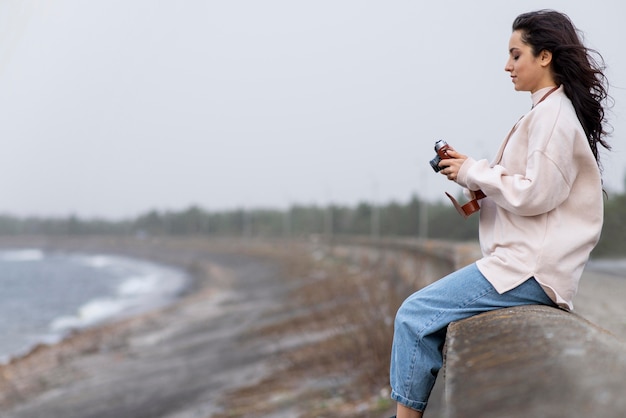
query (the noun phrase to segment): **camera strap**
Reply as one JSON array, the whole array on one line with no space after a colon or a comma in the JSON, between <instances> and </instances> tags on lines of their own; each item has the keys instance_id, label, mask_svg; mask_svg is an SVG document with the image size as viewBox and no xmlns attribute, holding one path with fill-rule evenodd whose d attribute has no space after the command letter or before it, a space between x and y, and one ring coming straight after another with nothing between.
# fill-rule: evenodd
<instances>
[{"instance_id":1,"label":"camera strap","mask_svg":"<svg viewBox=\"0 0 626 418\"><path fill-rule=\"evenodd\" d=\"M480 189L476 191L470 191L470 192L474 198L470 201L463 205L459 204L457 200L453 196L446 192L445 193L451 201L458 212L465 220L474 213L479 211L480 207L477 201L487 197Z\"/></svg>"}]
</instances>

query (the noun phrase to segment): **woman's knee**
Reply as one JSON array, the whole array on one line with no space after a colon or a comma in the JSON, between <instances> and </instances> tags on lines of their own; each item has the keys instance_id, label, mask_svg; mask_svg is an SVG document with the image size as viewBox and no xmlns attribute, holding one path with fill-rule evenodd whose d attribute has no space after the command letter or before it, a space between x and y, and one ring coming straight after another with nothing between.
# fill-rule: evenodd
<instances>
[{"instance_id":1,"label":"woman's knee","mask_svg":"<svg viewBox=\"0 0 626 418\"><path fill-rule=\"evenodd\" d=\"M424 318L425 305L419 295L419 291L405 300L401 305L396 313L395 320L395 324L396 328L401 327L419 328L419 324Z\"/></svg>"}]
</instances>

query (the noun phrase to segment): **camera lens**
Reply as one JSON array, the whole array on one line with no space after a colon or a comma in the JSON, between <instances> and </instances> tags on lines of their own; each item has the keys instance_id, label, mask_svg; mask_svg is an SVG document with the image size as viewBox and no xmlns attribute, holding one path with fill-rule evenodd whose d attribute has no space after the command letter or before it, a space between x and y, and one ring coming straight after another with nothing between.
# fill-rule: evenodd
<instances>
[{"instance_id":1,"label":"camera lens","mask_svg":"<svg viewBox=\"0 0 626 418\"><path fill-rule=\"evenodd\" d=\"M434 148L436 153L437 152L443 147L448 144L447 143L447 142L443 140L440 140L436 141Z\"/></svg>"}]
</instances>

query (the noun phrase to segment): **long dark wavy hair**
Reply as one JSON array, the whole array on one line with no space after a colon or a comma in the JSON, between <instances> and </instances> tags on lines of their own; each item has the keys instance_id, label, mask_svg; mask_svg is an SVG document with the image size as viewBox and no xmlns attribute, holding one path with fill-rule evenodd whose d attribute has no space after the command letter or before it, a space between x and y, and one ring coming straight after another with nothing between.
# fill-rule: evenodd
<instances>
[{"instance_id":1,"label":"long dark wavy hair","mask_svg":"<svg viewBox=\"0 0 626 418\"><path fill-rule=\"evenodd\" d=\"M605 66L601 55L596 51L585 47L582 41L578 30L567 15L553 10L540 10L519 15L514 21L512 27L514 31L521 31L521 40L532 48L534 56L538 56L542 51L546 50L552 53L552 68L554 80L558 85L562 85L566 94L573 104L578 118L582 125L594 156L600 167L600 162L598 150L598 143L610 151L610 146L604 139L608 134L607 130L608 124L605 114L605 107L611 99L608 94L608 81L604 73Z\"/></svg>"}]
</instances>

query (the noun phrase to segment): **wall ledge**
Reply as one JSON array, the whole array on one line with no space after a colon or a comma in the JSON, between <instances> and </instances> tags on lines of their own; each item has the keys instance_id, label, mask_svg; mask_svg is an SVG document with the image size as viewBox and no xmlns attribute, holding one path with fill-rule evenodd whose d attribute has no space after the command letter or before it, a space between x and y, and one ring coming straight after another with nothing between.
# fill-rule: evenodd
<instances>
[{"instance_id":1,"label":"wall ledge","mask_svg":"<svg viewBox=\"0 0 626 418\"><path fill-rule=\"evenodd\" d=\"M626 344L605 330L574 314L559 309L542 306L527 306L503 309L483 314L450 324L444 351L445 417L450 418L585 417L617 418L626 416Z\"/></svg>"}]
</instances>

